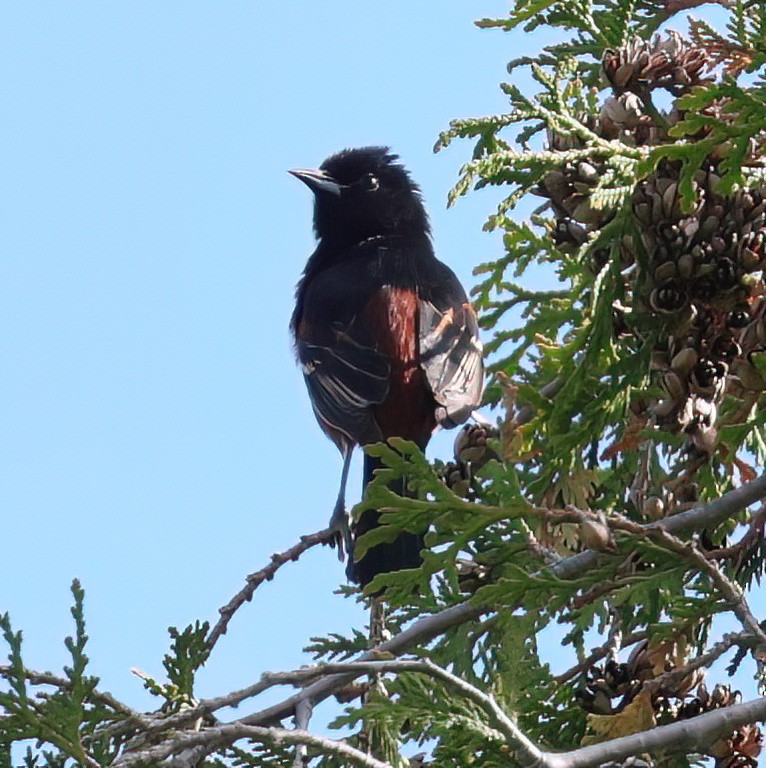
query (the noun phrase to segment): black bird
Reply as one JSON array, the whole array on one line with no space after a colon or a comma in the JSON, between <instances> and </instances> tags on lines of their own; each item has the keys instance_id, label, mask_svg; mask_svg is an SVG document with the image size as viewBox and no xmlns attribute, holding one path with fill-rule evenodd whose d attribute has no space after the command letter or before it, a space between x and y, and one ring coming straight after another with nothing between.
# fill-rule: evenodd
<instances>
[{"instance_id":1,"label":"black bird","mask_svg":"<svg viewBox=\"0 0 766 768\"><path fill-rule=\"evenodd\" d=\"M483 386L483 367L476 315L454 273L434 256L427 215L417 186L387 147L369 147L345 150L328 158L317 170L294 170L289 172L308 185L315 195L314 228L318 243L298 284L291 328L314 412L321 427L344 457L340 491L330 524L338 529L338 544L349 551L347 577L364 586L379 573L417 567L422 561L423 534L402 533L393 543L374 546L359 562L353 559L353 541L378 524L378 512L368 510L349 532L345 501L345 490L352 449L396 436L414 441L424 451L436 426L451 428L465 421L480 403ZM367 484L380 463L365 454L363 483ZM397 493L406 494L406 487L396 487Z\"/></svg>"}]
</instances>

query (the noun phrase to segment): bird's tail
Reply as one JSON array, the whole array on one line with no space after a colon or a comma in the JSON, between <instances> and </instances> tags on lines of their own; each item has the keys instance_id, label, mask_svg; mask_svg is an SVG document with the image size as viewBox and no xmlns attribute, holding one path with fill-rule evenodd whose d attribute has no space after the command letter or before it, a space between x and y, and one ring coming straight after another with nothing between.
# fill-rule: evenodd
<instances>
[{"instance_id":1,"label":"bird's tail","mask_svg":"<svg viewBox=\"0 0 766 768\"><path fill-rule=\"evenodd\" d=\"M422 562L421 551L424 546L424 535L405 532L400 534L393 542L380 544L373 547L359 560L355 562L352 551L349 557L346 572L349 580L364 587L378 574L411 568L417 568ZM379 513L375 510L366 510L352 528L354 540L379 525ZM364 459L364 488L372 480L374 470L384 465L380 460L365 454ZM411 495L406 486L406 480L400 480L390 486L392 490L402 496Z\"/></svg>"}]
</instances>

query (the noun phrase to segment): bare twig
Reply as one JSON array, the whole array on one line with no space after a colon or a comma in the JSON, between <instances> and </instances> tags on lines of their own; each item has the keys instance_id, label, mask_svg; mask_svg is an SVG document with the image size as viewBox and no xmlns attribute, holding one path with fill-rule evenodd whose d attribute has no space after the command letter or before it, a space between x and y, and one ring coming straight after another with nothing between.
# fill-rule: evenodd
<instances>
[{"instance_id":1,"label":"bare twig","mask_svg":"<svg viewBox=\"0 0 766 768\"><path fill-rule=\"evenodd\" d=\"M212 650L219 638L226 633L230 620L238 609L246 602L251 600L256 589L265 581L272 580L278 569L288 562L295 561L307 550L319 544L325 544L330 542L336 533L333 528L326 528L315 533L301 536L299 542L283 552L273 554L268 564L261 569L247 576L245 585L226 605L219 609L220 619L210 631L206 640L208 647L208 653Z\"/></svg>"}]
</instances>

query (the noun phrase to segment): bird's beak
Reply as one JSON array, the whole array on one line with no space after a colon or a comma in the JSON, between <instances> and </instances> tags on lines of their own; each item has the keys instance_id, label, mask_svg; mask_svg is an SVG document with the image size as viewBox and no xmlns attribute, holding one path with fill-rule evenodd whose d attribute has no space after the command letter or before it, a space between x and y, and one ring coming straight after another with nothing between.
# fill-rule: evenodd
<instances>
[{"instance_id":1,"label":"bird's beak","mask_svg":"<svg viewBox=\"0 0 766 768\"><path fill-rule=\"evenodd\" d=\"M314 193L323 192L327 192L339 196L343 187L338 182L325 172L320 170L306 169L293 169L288 172L305 183Z\"/></svg>"}]
</instances>

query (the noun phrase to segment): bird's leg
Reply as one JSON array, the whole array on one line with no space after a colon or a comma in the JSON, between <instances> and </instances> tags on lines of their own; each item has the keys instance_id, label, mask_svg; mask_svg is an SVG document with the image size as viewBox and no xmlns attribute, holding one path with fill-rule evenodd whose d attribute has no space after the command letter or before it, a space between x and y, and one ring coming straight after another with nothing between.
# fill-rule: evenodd
<instances>
[{"instance_id":1,"label":"bird's leg","mask_svg":"<svg viewBox=\"0 0 766 768\"><path fill-rule=\"evenodd\" d=\"M313 704L307 699L299 699L295 708L294 722L296 730L308 730L309 724L313 711ZM296 748L293 763L293 768L305 768L309 760L305 744L298 744Z\"/></svg>"},{"instance_id":2,"label":"bird's leg","mask_svg":"<svg viewBox=\"0 0 766 768\"><path fill-rule=\"evenodd\" d=\"M329 527L335 530L335 535L333 539L333 545L337 544L339 559L343 562L345 550L352 557L352 541L348 515L345 505L345 493L353 449L352 445L344 447L343 454L343 464L339 492L329 524Z\"/></svg>"}]
</instances>

